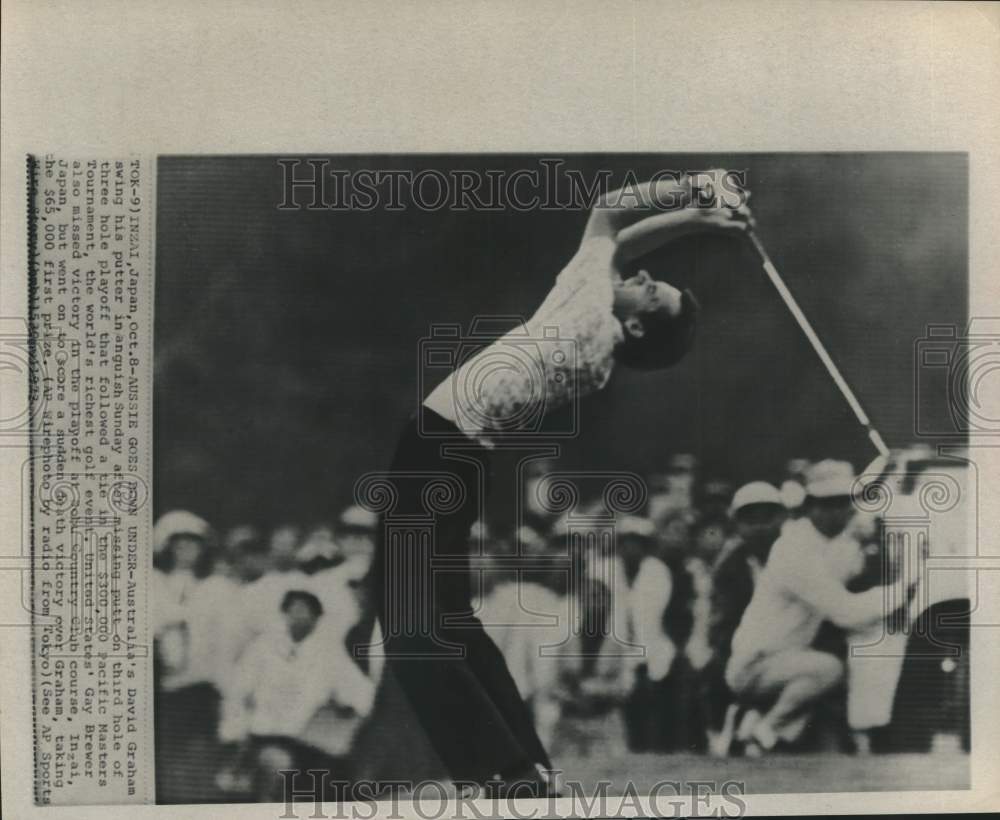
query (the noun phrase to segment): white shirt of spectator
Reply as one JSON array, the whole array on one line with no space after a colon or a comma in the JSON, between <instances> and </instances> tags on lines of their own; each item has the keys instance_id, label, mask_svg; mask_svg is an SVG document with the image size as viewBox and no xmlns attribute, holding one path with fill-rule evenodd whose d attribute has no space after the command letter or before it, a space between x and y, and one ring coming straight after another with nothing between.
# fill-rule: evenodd
<instances>
[{"instance_id":1,"label":"white shirt of spectator","mask_svg":"<svg viewBox=\"0 0 1000 820\"><path fill-rule=\"evenodd\" d=\"M488 634L503 654L510 672L522 697L528 701L536 696L545 697L554 692L558 686L560 671L558 647L565 639L568 605L564 598L540 584L528 581L507 581L499 584L481 601L477 614Z\"/></svg>"},{"instance_id":2,"label":"white shirt of spectator","mask_svg":"<svg viewBox=\"0 0 1000 820\"><path fill-rule=\"evenodd\" d=\"M157 642L157 650L163 665L161 684L167 691L201 683L210 683L221 688L242 645L239 635L241 631L238 601L240 588L227 578L215 575L199 579L189 572L177 571L167 573L157 570L153 576L154 635Z\"/></svg>"},{"instance_id":3,"label":"white shirt of spectator","mask_svg":"<svg viewBox=\"0 0 1000 820\"><path fill-rule=\"evenodd\" d=\"M610 632L599 650L596 675L608 681L612 681L622 694L630 691L637 666L646 663L648 676L655 681L666 678L677 652L676 646L663 629L663 616L672 594L673 585L670 571L660 559L650 556L643 558L630 586L626 575L624 562L620 556L605 556L604 560L588 563L587 576L608 585L612 599Z\"/></svg>"},{"instance_id":4,"label":"white shirt of spectator","mask_svg":"<svg viewBox=\"0 0 1000 820\"><path fill-rule=\"evenodd\" d=\"M693 616L691 634L685 648L685 653L693 668L697 670L703 669L712 658L712 650L709 643L709 632L711 627L712 609L711 605L712 575L711 569L701 557L691 557L685 563L685 567L693 579L694 591L694 598L691 604L691 610Z\"/></svg>"},{"instance_id":5,"label":"white shirt of spectator","mask_svg":"<svg viewBox=\"0 0 1000 820\"><path fill-rule=\"evenodd\" d=\"M318 627L299 643L292 640L280 615L273 626L252 641L237 664L226 697L232 701L224 711L225 720L219 731L222 740L236 740L249 734L299 738L319 709L329 702L352 709L361 716L370 713L374 698L374 685L348 656L345 650L330 643L328 631Z\"/></svg>"},{"instance_id":6,"label":"white shirt of spectator","mask_svg":"<svg viewBox=\"0 0 1000 820\"><path fill-rule=\"evenodd\" d=\"M662 561L652 556L646 556L641 562L628 594L628 607L631 626L631 640L645 649L645 660L648 677L653 681L663 680L667 675L673 663L677 650L672 640L663 630L663 616L672 594L672 577L670 571Z\"/></svg>"},{"instance_id":7,"label":"white shirt of spectator","mask_svg":"<svg viewBox=\"0 0 1000 820\"><path fill-rule=\"evenodd\" d=\"M861 629L884 617L884 591L880 586L861 593L850 593L844 584L860 570L861 556L857 541L845 534L830 539L822 535L806 517L787 525L773 546L750 603L733 637L730 667L737 668L762 654L770 654L785 649L800 649L810 647L824 619L847 630Z\"/></svg>"}]
</instances>

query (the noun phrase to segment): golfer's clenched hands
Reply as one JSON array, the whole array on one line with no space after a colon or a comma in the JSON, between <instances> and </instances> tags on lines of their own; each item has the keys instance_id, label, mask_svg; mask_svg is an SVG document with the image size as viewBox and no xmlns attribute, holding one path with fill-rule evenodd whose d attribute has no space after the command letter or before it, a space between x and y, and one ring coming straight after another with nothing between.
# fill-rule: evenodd
<instances>
[{"instance_id":1,"label":"golfer's clenched hands","mask_svg":"<svg viewBox=\"0 0 1000 820\"><path fill-rule=\"evenodd\" d=\"M749 191L735 186L733 177L723 170L714 170L691 176L656 179L610 192L601 198L592 211L583 235L583 241L612 239L613 243L613 262L616 269L680 237L695 233L743 234L755 224L748 205Z\"/></svg>"}]
</instances>

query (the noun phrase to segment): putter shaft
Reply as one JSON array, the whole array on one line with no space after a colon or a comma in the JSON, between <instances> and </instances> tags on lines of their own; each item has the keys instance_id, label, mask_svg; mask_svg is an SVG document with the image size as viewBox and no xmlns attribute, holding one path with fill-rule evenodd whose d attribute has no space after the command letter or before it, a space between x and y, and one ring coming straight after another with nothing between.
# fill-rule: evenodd
<instances>
[{"instance_id":1,"label":"putter shaft","mask_svg":"<svg viewBox=\"0 0 1000 820\"><path fill-rule=\"evenodd\" d=\"M764 271L817 354L852 410L858 421L866 430L868 437L880 455L889 456L890 452L882 437L872 425L862 406L831 357L806 316L785 284L755 232L751 229L746 233L759 256Z\"/></svg>"}]
</instances>

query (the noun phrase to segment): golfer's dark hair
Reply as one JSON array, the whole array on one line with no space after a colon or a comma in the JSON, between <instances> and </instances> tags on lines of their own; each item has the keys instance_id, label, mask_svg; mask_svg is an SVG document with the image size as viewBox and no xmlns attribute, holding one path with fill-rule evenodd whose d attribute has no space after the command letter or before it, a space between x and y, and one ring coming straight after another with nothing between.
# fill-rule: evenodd
<instances>
[{"instance_id":1,"label":"golfer's dark hair","mask_svg":"<svg viewBox=\"0 0 1000 820\"><path fill-rule=\"evenodd\" d=\"M282 600L281 607L281 612L287 612L296 600L304 602L312 611L314 617L319 618L324 612L321 602L314 594L304 590L289 590L284 596Z\"/></svg>"},{"instance_id":2,"label":"golfer's dark hair","mask_svg":"<svg viewBox=\"0 0 1000 820\"><path fill-rule=\"evenodd\" d=\"M653 370L667 368L683 358L693 343L699 309L697 301L689 290L682 292L681 313L673 318L661 310L638 314L643 324L644 332L641 337L634 337L626 332L624 340L616 350L616 357L623 365L640 370Z\"/></svg>"}]
</instances>

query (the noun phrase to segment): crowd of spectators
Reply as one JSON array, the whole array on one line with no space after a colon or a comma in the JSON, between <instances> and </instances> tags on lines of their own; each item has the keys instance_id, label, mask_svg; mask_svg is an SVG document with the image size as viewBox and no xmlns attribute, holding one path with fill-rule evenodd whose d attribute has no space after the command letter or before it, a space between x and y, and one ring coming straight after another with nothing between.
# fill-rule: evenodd
<instances>
[{"instance_id":1,"label":"crowd of spectators","mask_svg":"<svg viewBox=\"0 0 1000 820\"><path fill-rule=\"evenodd\" d=\"M514 530L483 521L474 528L476 613L500 649L553 759L625 752L695 752L718 756L767 754L787 748L866 751L865 729L884 718L876 714L849 721L846 635L882 623L884 574L876 526L855 513L849 497L856 475L846 462L792 460L778 482L754 481L737 488L725 481L701 476L694 456L676 455L662 474L648 477L648 501L641 515L617 517L613 551L584 542L578 573L555 561L519 567L516 558L569 555L566 521L533 508L529 480L522 524ZM170 511L157 520L154 598L158 792L167 803L181 782L203 800L281 799L279 770L321 768L348 783L367 768L365 758L407 730L378 708L385 666L376 653L357 653L356 646L380 641L367 584L379 524L373 514L355 505L327 524L282 523L265 530L246 523L216 532L206 519L188 511ZM391 740L365 743L365 733Z\"/></svg>"}]
</instances>

